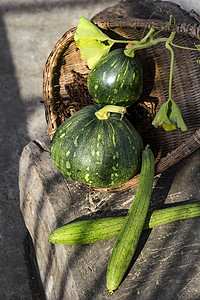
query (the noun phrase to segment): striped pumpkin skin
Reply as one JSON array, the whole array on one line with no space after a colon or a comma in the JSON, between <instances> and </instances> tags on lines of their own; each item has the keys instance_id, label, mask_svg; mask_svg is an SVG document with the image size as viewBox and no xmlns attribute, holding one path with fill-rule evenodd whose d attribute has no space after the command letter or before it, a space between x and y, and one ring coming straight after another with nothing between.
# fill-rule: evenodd
<instances>
[{"instance_id":1,"label":"striped pumpkin skin","mask_svg":"<svg viewBox=\"0 0 200 300\"><path fill-rule=\"evenodd\" d=\"M90 72L88 78L87 84L88 86L88 90L95 102L100 103L123 106L128 107L134 103L138 100L142 92L143 84L143 71L142 66L140 60L136 57L132 58L125 55L124 53L124 49L116 49L111 52L107 55L101 58Z\"/></svg>"},{"instance_id":2,"label":"striped pumpkin skin","mask_svg":"<svg viewBox=\"0 0 200 300\"><path fill-rule=\"evenodd\" d=\"M121 121L119 113L111 113L110 117L106 120L99 120L94 113L105 105L99 104L94 104L86 107L77 112L62 124L55 133L51 143L51 156L54 163L60 172L68 178L97 188L116 186L127 181L139 170L141 161L141 153L143 149L143 143L141 138L135 129L125 117Z\"/></svg>"}]
</instances>

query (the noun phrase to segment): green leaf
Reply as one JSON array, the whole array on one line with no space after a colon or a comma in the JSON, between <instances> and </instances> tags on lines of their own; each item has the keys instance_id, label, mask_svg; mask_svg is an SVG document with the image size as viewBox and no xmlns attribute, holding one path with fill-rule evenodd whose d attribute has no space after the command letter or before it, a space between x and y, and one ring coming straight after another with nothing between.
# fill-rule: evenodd
<instances>
[{"instance_id":1,"label":"green leaf","mask_svg":"<svg viewBox=\"0 0 200 300\"><path fill-rule=\"evenodd\" d=\"M84 17L82 16L80 19L80 21L74 36L77 46L80 49L81 53L82 59L87 61L88 67L91 69L97 62L101 57L109 53L111 47L114 43L115 42L111 39L105 34L96 26L91 22Z\"/></svg>"},{"instance_id":2,"label":"green leaf","mask_svg":"<svg viewBox=\"0 0 200 300\"><path fill-rule=\"evenodd\" d=\"M169 99L167 102L162 105L155 117L152 123L156 128L159 126L163 127L164 130L169 131L179 128L183 131L185 131L188 129L187 128L181 115L181 112L179 108L172 99Z\"/></svg>"},{"instance_id":3,"label":"green leaf","mask_svg":"<svg viewBox=\"0 0 200 300\"><path fill-rule=\"evenodd\" d=\"M101 42L97 40L88 40L88 42L84 41L79 41L79 42L78 46L81 51L81 55L82 59L87 61L88 67L91 69L97 62L101 57L107 54L110 50L110 46L106 46Z\"/></svg>"},{"instance_id":4,"label":"green leaf","mask_svg":"<svg viewBox=\"0 0 200 300\"><path fill-rule=\"evenodd\" d=\"M75 36L74 36L76 41L79 39L85 38L88 39L88 38L92 39L96 39L102 41L104 41L110 39L107 35L102 32L99 28L87 19L86 18L82 16L80 19L79 24L76 31Z\"/></svg>"}]
</instances>

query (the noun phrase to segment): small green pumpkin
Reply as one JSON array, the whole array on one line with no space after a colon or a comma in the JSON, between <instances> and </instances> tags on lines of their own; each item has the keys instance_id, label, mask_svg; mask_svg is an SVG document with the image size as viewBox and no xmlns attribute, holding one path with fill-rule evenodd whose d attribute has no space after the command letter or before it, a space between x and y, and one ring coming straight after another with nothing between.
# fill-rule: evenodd
<instances>
[{"instance_id":1,"label":"small green pumpkin","mask_svg":"<svg viewBox=\"0 0 200 300\"><path fill-rule=\"evenodd\" d=\"M124 54L124 49L115 49L107 55L102 57L92 69L89 74L87 83L89 92L93 99L98 103L102 103L106 104L117 105L127 107L131 105L136 102L139 98L142 92L143 84L143 71L142 66L140 60L136 56L133 58L128 56Z\"/></svg>"},{"instance_id":2,"label":"small green pumpkin","mask_svg":"<svg viewBox=\"0 0 200 300\"><path fill-rule=\"evenodd\" d=\"M126 117L121 118L120 114L107 112L107 117L104 119L100 119L97 116L100 111L109 107L101 104L96 104L85 107L73 115L60 126L55 133L51 143L51 156L55 165L61 173L70 179L86 184L93 187L100 188L116 186L125 182L138 172L140 167L143 144L142 139L135 129L127 119Z\"/></svg>"}]
</instances>

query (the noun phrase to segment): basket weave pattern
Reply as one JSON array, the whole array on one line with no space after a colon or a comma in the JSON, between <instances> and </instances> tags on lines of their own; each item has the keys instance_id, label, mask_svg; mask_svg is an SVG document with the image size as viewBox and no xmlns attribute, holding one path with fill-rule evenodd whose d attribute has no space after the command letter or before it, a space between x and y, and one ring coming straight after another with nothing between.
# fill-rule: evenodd
<instances>
[{"instance_id":1,"label":"basket weave pattern","mask_svg":"<svg viewBox=\"0 0 200 300\"><path fill-rule=\"evenodd\" d=\"M175 53L175 59L173 76L172 97L181 110L183 118L187 126L188 130L184 132L177 130L170 132L165 132L162 128L156 129L151 125L153 118L160 107L168 98L168 88L170 64L170 54L163 44L143 50L138 50L138 55L142 63L144 71L144 87L142 95L137 104L129 109L127 116L141 135L145 143L150 145L158 161L156 168L156 174L161 173L169 167L199 148L200 144L200 90L199 86L200 78L200 65L196 62L199 58L199 52L173 48ZM52 137L59 125L71 115L83 107L94 102L89 95L87 89L87 78L89 71L85 62L81 60L80 52L77 48L73 37L75 32L76 28L72 28L61 37L50 54L45 65L43 86L45 110L49 136ZM119 20L103 20L93 19L93 22L101 28L108 35L117 39L140 40L148 31L150 27L159 30L166 27L167 22L158 20L143 20L139 19ZM169 36L170 29L177 32L173 43L186 47L194 48L194 42L198 44L200 36L200 27L196 24L179 24L172 28L168 28L157 35L163 37ZM107 192L121 191L137 184L139 175L118 187L106 189L99 189L100 191Z\"/></svg>"}]
</instances>

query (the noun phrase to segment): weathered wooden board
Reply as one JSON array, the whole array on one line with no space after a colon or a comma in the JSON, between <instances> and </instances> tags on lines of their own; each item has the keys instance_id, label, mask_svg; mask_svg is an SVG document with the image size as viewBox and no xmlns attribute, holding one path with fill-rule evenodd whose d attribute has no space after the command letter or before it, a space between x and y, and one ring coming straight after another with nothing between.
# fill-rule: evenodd
<instances>
[{"instance_id":1,"label":"weathered wooden board","mask_svg":"<svg viewBox=\"0 0 200 300\"><path fill-rule=\"evenodd\" d=\"M126 300L130 299L147 300L161 299L170 300L174 298L180 300L189 300L200 299L200 218L196 218L172 223L143 232L132 266L124 281L112 297L108 295L106 287L106 269L109 257L114 243L114 239L99 242L94 244L73 246L63 245L54 245L48 242L48 238L51 231L64 224L82 216L88 216L114 215L126 212L135 193L135 188L119 194L100 194L95 192L91 194L88 189L63 177L56 169L51 161L47 138L42 138L28 144L24 149L21 156L19 181L21 210L27 227L31 235L35 250L41 278L46 295L47 300L72 299L86 300L93 299L119 299ZM155 179L155 184L152 196L151 205L153 209L171 205L178 202L186 203L199 201L200 189L199 185L200 179L199 165L200 151L198 151L166 172L160 177Z\"/></svg>"}]
</instances>

